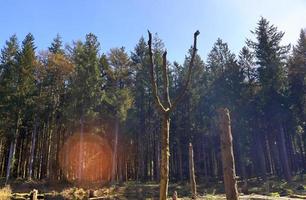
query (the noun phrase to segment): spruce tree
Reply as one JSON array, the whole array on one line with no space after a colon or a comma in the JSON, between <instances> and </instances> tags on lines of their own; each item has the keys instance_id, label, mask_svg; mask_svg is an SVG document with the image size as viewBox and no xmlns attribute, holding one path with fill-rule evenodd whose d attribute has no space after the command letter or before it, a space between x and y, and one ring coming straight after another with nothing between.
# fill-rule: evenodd
<instances>
[{"instance_id":1,"label":"spruce tree","mask_svg":"<svg viewBox=\"0 0 306 200\"><path fill-rule=\"evenodd\" d=\"M287 180L291 180L291 175L286 144L285 139L284 124L286 117L284 114L286 110L284 106L286 84L285 63L290 46L283 46L280 44L285 33L278 30L275 26L270 24L265 18L261 18L258 23L258 25L253 33L256 37L256 41L247 40L247 44L254 52L256 60L258 77L260 86L261 87L259 95L262 113L263 114L262 119L264 119L261 124L266 124L268 119L270 123L263 126L268 126L269 137L273 138L277 141L279 150L279 159L275 156L276 162L281 163L281 168L284 175Z\"/></svg>"}]
</instances>

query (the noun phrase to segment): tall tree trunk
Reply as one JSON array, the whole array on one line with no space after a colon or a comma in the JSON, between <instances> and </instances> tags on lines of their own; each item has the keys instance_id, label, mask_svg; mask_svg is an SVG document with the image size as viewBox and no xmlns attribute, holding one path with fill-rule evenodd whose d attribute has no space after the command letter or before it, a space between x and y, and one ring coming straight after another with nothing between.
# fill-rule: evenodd
<instances>
[{"instance_id":1,"label":"tall tree trunk","mask_svg":"<svg viewBox=\"0 0 306 200\"><path fill-rule=\"evenodd\" d=\"M84 116L83 112L84 114L83 108L81 112L80 123L80 145L79 160L79 164L78 179L81 183L82 179L83 169L83 160L84 158L83 159L84 154L83 149L83 144L84 138L83 140L84 135L83 137L84 131Z\"/></svg>"},{"instance_id":2,"label":"tall tree trunk","mask_svg":"<svg viewBox=\"0 0 306 200\"><path fill-rule=\"evenodd\" d=\"M11 167L14 166L13 160L14 161L16 145L19 132L19 127L21 119L20 118L20 111L18 111L17 116L15 131L15 132L11 140L10 145L9 157L7 162L6 179L6 184L7 184L10 177L11 169L12 171Z\"/></svg>"},{"instance_id":3,"label":"tall tree trunk","mask_svg":"<svg viewBox=\"0 0 306 200\"><path fill-rule=\"evenodd\" d=\"M264 145L265 143L267 153L265 154L267 154L267 158L268 164L267 164L269 168L269 174L273 174L275 170L275 169L272 157L271 156L271 149L268 137L266 135L264 138L265 142Z\"/></svg>"},{"instance_id":4,"label":"tall tree trunk","mask_svg":"<svg viewBox=\"0 0 306 200\"><path fill-rule=\"evenodd\" d=\"M301 169L306 168L305 165L306 167L306 163L304 155L305 155L305 150L303 148L303 144L302 146L303 140L302 136L298 134L297 136L298 140L297 143L300 153L301 166L300 164L299 167L300 171Z\"/></svg>"},{"instance_id":5,"label":"tall tree trunk","mask_svg":"<svg viewBox=\"0 0 306 200\"><path fill-rule=\"evenodd\" d=\"M284 129L282 124L280 122L279 125L279 140L280 146L279 144L280 152L280 158L282 161L282 167L285 179L288 181L291 181L292 178L289 164L287 150L286 151L285 136Z\"/></svg>"},{"instance_id":6,"label":"tall tree trunk","mask_svg":"<svg viewBox=\"0 0 306 200\"><path fill-rule=\"evenodd\" d=\"M29 170L28 179L32 179L33 165L34 160L35 146L36 142L37 128L38 123L37 121L37 117L35 117L34 124L34 128L32 134L31 150L30 156L29 167L28 172Z\"/></svg>"},{"instance_id":7,"label":"tall tree trunk","mask_svg":"<svg viewBox=\"0 0 306 200\"><path fill-rule=\"evenodd\" d=\"M118 141L119 123L119 119L120 118L116 117L115 126L115 136L114 147L112 161L112 169L111 182L114 183L116 178L117 166L117 151Z\"/></svg>"},{"instance_id":8,"label":"tall tree trunk","mask_svg":"<svg viewBox=\"0 0 306 200\"><path fill-rule=\"evenodd\" d=\"M17 163L16 170L16 177L18 178L22 178L21 173L22 167L22 163L23 157L22 157L24 153L25 146L24 142L25 143L26 138L20 138L19 143L20 144L16 143L16 144L18 147L16 150L16 165ZM26 129L26 134L27 136L28 132Z\"/></svg>"},{"instance_id":9,"label":"tall tree trunk","mask_svg":"<svg viewBox=\"0 0 306 200\"><path fill-rule=\"evenodd\" d=\"M262 138L260 134L264 134L260 132L254 132L253 134L255 139L254 144L255 142L254 149L254 153L257 158L257 162L259 162L259 173L261 177L265 180L266 180L266 175L267 173L265 156L264 149L264 140L262 140Z\"/></svg>"},{"instance_id":10,"label":"tall tree trunk","mask_svg":"<svg viewBox=\"0 0 306 200\"><path fill-rule=\"evenodd\" d=\"M197 192L196 187L195 175L194 164L194 158L193 147L191 143L189 143L189 170L190 182L192 194L192 199L196 199Z\"/></svg>"},{"instance_id":11,"label":"tall tree trunk","mask_svg":"<svg viewBox=\"0 0 306 200\"><path fill-rule=\"evenodd\" d=\"M235 167L232 138L231 129L229 109L219 108L218 111L220 135L221 147L221 151L223 170L223 175L226 194L226 196L227 200L238 200L238 194L236 178Z\"/></svg>"},{"instance_id":12,"label":"tall tree trunk","mask_svg":"<svg viewBox=\"0 0 306 200\"><path fill-rule=\"evenodd\" d=\"M163 117L162 126L162 136L161 134L162 139L161 158L160 180L160 200L166 200L167 198L168 192L169 172L169 154L170 156L169 147L169 135L170 121L170 117L169 113L164 113Z\"/></svg>"},{"instance_id":13,"label":"tall tree trunk","mask_svg":"<svg viewBox=\"0 0 306 200\"><path fill-rule=\"evenodd\" d=\"M13 160L15 149L14 151L15 147L15 141L16 143L15 139L16 140L14 137L12 140L11 138L10 146L9 155L7 163L6 174L6 184L7 184L10 177L11 169L12 164L13 166L12 160Z\"/></svg>"},{"instance_id":14,"label":"tall tree trunk","mask_svg":"<svg viewBox=\"0 0 306 200\"><path fill-rule=\"evenodd\" d=\"M181 147L182 146L180 141L181 140L177 139L178 157L179 176L179 180L182 181L183 181L183 160L182 156L183 158Z\"/></svg>"}]
</instances>

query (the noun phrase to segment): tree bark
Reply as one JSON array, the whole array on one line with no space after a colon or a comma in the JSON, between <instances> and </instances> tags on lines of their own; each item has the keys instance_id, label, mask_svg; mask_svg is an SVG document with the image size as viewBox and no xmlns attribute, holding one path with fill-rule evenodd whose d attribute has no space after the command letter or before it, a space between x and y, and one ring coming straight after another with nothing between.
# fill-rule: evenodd
<instances>
[{"instance_id":1,"label":"tree bark","mask_svg":"<svg viewBox=\"0 0 306 200\"><path fill-rule=\"evenodd\" d=\"M194 164L194 158L193 147L191 143L189 143L189 168L190 178L190 182L192 194L192 199L196 199L197 192L196 187L195 175Z\"/></svg>"},{"instance_id":2,"label":"tree bark","mask_svg":"<svg viewBox=\"0 0 306 200\"><path fill-rule=\"evenodd\" d=\"M170 118L169 113L165 113L163 117L162 128L162 141L161 156L161 160L160 179L160 200L166 200L167 198L168 192L169 172L169 157L170 153L169 148L169 134L170 122Z\"/></svg>"},{"instance_id":3,"label":"tree bark","mask_svg":"<svg viewBox=\"0 0 306 200\"><path fill-rule=\"evenodd\" d=\"M223 168L223 175L225 188L226 196L227 200L238 200L238 194L236 178L235 169L235 165L233 151L233 147L231 130L230 117L229 110L226 108L220 108L219 110L218 108L219 126L220 132L221 148L221 152Z\"/></svg>"}]
</instances>

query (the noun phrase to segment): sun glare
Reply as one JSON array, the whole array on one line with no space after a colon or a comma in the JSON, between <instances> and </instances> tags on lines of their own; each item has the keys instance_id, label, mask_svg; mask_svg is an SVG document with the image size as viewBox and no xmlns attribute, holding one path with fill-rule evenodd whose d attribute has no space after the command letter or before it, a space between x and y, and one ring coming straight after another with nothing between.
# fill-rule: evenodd
<instances>
[{"instance_id":1,"label":"sun glare","mask_svg":"<svg viewBox=\"0 0 306 200\"><path fill-rule=\"evenodd\" d=\"M106 181L110 180L111 169L112 163L112 153L111 149L106 140L99 136L94 134L86 133L82 134L78 133L74 134L68 138L60 152L60 166L64 173L68 181L77 182L91 182Z\"/></svg>"}]
</instances>

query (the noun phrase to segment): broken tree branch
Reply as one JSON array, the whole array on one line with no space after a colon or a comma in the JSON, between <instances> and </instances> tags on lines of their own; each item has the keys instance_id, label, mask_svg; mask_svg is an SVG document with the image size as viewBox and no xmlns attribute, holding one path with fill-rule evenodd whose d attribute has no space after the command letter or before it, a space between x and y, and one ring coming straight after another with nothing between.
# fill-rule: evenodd
<instances>
[{"instance_id":1,"label":"broken tree branch","mask_svg":"<svg viewBox=\"0 0 306 200\"><path fill-rule=\"evenodd\" d=\"M197 30L194 34L194 43L193 45L191 59L189 64L187 78L183 87L180 93L175 99L173 104L171 108L171 110L175 108L186 92L187 89L191 78L192 70L194 63L195 56L197 51L197 36L201 33Z\"/></svg>"},{"instance_id":2,"label":"broken tree branch","mask_svg":"<svg viewBox=\"0 0 306 200\"><path fill-rule=\"evenodd\" d=\"M148 42L149 50L149 54L150 76L151 82L153 93L153 95L159 111L164 112L166 112L167 111L160 100L158 93L157 85L154 72L153 56L152 49L152 35L149 30L148 32L149 38Z\"/></svg>"},{"instance_id":3,"label":"broken tree branch","mask_svg":"<svg viewBox=\"0 0 306 200\"><path fill-rule=\"evenodd\" d=\"M164 90L164 100L166 103L167 108L171 108L171 103L169 93L169 81L168 77L167 60L167 52L166 50L163 54L163 66L162 64L163 70L163 74Z\"/></svg>"}]
</instances>

